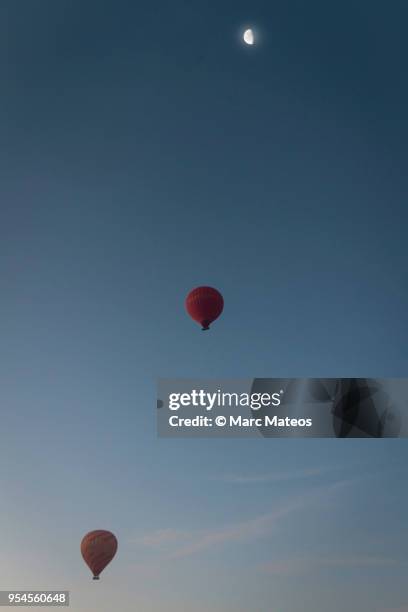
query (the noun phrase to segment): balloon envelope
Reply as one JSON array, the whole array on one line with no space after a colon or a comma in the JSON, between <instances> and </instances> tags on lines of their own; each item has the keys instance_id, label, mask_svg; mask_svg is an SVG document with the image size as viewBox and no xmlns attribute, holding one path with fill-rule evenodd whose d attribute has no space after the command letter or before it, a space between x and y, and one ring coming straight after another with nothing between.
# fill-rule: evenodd
<instances>
[{"instance_id":1,"label":"balloon envelope","mask_svg":"<svg viewBox=\"0 0 408 612\"><path fill-rule=\"evenodd\" d=\"M201 324L203 330L209 329L210 324L218 318L223 311L224 301L220 292L212 287L204 286L193 289L187 296L185 304L187 312L193 320Z\"/></svg>"},{"instance_id":2,"label":"balloon envelope","mask_svg":"<svg viewBox=\"0 0 408 612\"><path fill-rule=\"evenodd\" d=\"M118 547L118 543L116 538L113 533L103 530L96 530L90 532L83 537L81 544L81 553L84 560L92 572L95 580L98 579L100 574L111 561L115 555Z\"/></svg>"}]
</instances>

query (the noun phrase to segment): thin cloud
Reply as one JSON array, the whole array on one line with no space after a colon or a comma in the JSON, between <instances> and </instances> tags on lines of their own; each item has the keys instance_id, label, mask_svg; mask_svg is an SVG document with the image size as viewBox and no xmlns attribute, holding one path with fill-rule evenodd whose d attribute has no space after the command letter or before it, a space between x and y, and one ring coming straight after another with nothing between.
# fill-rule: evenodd
<instances>
[{"instance_id":1,"label":"thin cloud","mask_svg":"<svg viewBox=\"0 0 408 612\"><path fill-rule=\"evenodd\" d=\"M214 547L219 546L228 542L238 542L260 537L266 533L270 532L279 520L285 517L300 506L295 503L276 511L217 530L210 530L193 534L189 542L179 548L169 555L169 559L177 559L190 556Z\"/></svg>"},{"instance_id":2,"label":"thin cloud","mask_svg":"<svg viewBox=\"0 0 408 612\"><path fill-rule=\"evenodd\" d=\"M146 535L141 539L141 544L147 547L152 548L161 548L164 546L170 545L173 543L178 543L182 540L186 538L186 533L182 531L173 529L162 529Z\"/></svg>"},{"instance_id":3,"label":"thin cloud","mask_svg":"<svg viewBox=\"0 0 408 612\"><path fill-rule=\"evenodd\" d=\"M281 482L310 478L326 474L336 468L330 468L323 467L319 468L314 468L282 472L271 472L262 474L242 475L226 475L217 479L233 484L246 484L270 482Z\"/></svg>"},{"instance_id":4,"label":"thin cloud","mask_svg":"<svg viewBox=\"0 0 408 612\"><path fill-rule=\"evenodd\" d=\"M162 560L173 560L188 557L224 544L242 542L258 538L271 532L277 524L288 516L308 506L316 503L322 498L326 499L330 493L335 493L340 489L352 484L355 480L344 480L322 487L315 488L293 498L286 503L281 505L271 512L243 521L234 523L218 529L196 530L161 529L142 537L138 542L153 551L158 551L162 556Z\"/></svg>"},{"instance_id":5,"label":"thin cloud","mask_svg":"<svg viewBox=\"0 0 408 612\"><path fill-rule=\"evenodd\" d=\"M341 471L355 471L356 465L338 465L336 466L323 466L299 469L300 470L280 471L275 471L259 474L233 474L218 476L214 479L225 483L241 485L263 483L285 482L295 480L302 480L332 474ZM388 473L393 473L401 471L406 472L406 466L390 466L382 469L373 465L366 464L367 472L361 473L362 464L358 465L358 475L353 477L356 480L363 480L374 479L380 476L383 476Z\"/></svg>"},{"instance_id":6,"label":"thin cloud","mask_svg":"<svg viewBox=\"0 0 408 612\"><path fill-rule=\"evenodd\" d=\"M269 513L244 521L235 523L218 529L196 530L176 530L170 529L158 530L142 537L138 542L153 551L160 551L168 559L177 559L190 556L200 552L228 542L237 542L262 536L273 528L277 521L301 506L300 501L296 501Z\"/></svg>"}]
</instances>

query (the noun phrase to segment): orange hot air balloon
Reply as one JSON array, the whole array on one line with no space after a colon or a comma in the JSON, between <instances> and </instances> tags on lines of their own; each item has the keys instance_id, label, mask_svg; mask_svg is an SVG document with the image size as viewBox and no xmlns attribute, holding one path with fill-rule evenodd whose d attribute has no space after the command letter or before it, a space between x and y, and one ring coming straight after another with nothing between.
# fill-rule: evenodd
<instances>
[{"instance_id":1,"label":"orange hot air balloon","mask_svg":"<svg viewBox=\"0 0 408 612\"><path fill-rule=\"evenodd\" d=\"M118 547L118 543L114 534L108 531L102 530L96 530L90 532L83 537L81 544L81 553L84 560L92 572L94 580L99 580L99 575L111 561L114 557Z\"/></svg>"},{"instance_id":2,"label":"orange hot air balloon","mask_svg":"<svg viewBox=\"0 0 408 612\"><path fill-rule=\"evenodd\" d=\"M224 303L223 297L219 291L214 288L206 286L202 286L194 289L187 295L185 302L186 309L191 318L202 325L202 330L208 330L211 323L217 319L223 311Z\"/></svg>"}]
</instances>

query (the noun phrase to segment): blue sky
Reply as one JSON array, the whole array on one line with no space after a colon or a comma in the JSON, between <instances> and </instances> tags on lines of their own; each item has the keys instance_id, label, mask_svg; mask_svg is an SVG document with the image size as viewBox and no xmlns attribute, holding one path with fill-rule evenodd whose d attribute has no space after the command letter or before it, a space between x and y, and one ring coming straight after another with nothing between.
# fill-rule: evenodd
<instances>
[{"instance_id":1,"label":"blue sky","mask_svg":"<svg viewBox=\"0 0 408 612\"><path fill-rule=\"evenodd\" d=\"M408 305L406 228L407 165L407 9L403 2L284 2L119 2L5 0L0 7L1 134L1 303L0 385L3 440L0 448L1 588L70 588L73 611L86 612L120 610L215 612L341 612L407 612L406 447L405 440L157 440L155 427L156 379L162 377L406 376L406 315ZM119 554L96 585L78 554L81 537L93 528L111 529L119 537ZM206 335L184 313L184 295L200 283L214 285L225 295L225 313ZM252 24L260 37L258 46L242 46L238 33Z\"/></svg>"}]
</instances>

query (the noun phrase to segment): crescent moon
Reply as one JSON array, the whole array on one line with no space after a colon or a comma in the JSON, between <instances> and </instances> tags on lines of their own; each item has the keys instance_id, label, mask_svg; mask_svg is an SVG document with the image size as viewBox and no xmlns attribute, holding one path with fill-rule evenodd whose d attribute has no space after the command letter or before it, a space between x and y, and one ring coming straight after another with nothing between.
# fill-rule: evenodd
<instances>
[{"instance_id":1,"label":"crescent moon","mask_svg":"<svg viewBox=\"0 0 408 612\"><path fill-rule=\"evenodd\" d=\"M254 43L254 34L252 30L253 29L248 29L244 32L243 37L243 39L245 43L249 45L253 45Z\"/></svg>"}]
</instances>

